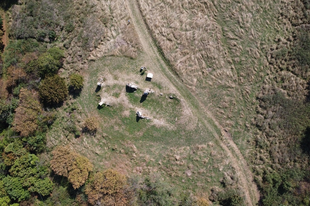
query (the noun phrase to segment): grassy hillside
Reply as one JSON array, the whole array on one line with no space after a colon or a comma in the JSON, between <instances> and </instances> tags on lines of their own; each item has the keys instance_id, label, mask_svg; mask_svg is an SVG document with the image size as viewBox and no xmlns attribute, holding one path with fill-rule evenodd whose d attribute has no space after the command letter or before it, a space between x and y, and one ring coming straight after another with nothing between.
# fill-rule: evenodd
<instances>
[{"instance_id":1,"label":"grassy hillside","mask_svg":"<svg viewBox=\"0 0 310 206\"><path fill-rule=\"evenodd\" d=\"M308 29L310 4L307 0L265 1L252 0L230 1L139 1L88 1L26 0L12 3L7 1L1 3L1 19L6 28L0 26L0 35L11 38L7 45L0 43L1 54L0 69L0 149L2 155L0 159L0 201L5 205L23 204L44 205L199 205L309 205L309 90L309 68L310 40ZM72 77L79 77L79 89L72 89ZM137 92L126 88L127 83L138 85ZM154 77L150 82L145 79L148 72L154 73ZM138 110L148 118L142 119L135 116ZM144 74L139 71L142 66L148 68ZM142 95L146 89L151 91L147 97ZM102 106L97 105L101 101L106 103ZM19 168L29 172L24 174Z\"/></svg>"},{"instance_id":2,"label":"grassy hillside","mask_svg":"<svg viewBox=\"0 0 310 206\"><path fill-rule=\"evenodd\" d=\"M307 183L308 153L305 144L308 140L307 131L309 125L308 110L308 83L309 79L308 66L308 34L307 30L309 2L305 1L275 1L271 2L251 1L234 1L220 2L212 1L204 2L196 1L177 3L167 3L160 1L140 1L140 8L153 36L166 57L180 77L189 88L193 90L200 99L212 112L231 135L234 141L248 160L248 164L252 166L256 181L262 192L262 204L266 205L291 204L305 204L307 191L300 195L297 191L301 190L299 184ZM284 184L291 184L286 189L282 188ZM296 171L290 174L293 167ZM274 175L279 179L275 182Z\"/></svg>"}]
</instances>

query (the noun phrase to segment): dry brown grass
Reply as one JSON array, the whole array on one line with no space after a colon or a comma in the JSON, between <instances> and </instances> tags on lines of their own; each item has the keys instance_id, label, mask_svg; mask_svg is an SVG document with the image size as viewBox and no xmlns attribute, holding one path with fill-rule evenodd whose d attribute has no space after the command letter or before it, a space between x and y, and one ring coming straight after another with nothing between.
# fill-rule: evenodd
<instances>
[{"instance_id":1,"label":"dry brown grass","mask_svg":"<svg viewBox=\"0 0 310 206\"><path fill-rule=\"evenodd\" d=\"M292 50L298 43L295 34L302 28L307 28L308 21L303 3L299 0L273 1L244 0L238 1L231 0L223 1L176 1L149 0L143 1L139 0L140 8L154 38L173 68L188 87L193 90L203 103L209 108L220 123L227 130L242 152L252 164L260 179L264 169L271 170L267 165L275 161L273 167L274 171L280 168L280 163L285 163L291 168L294 164L294 158L282 137L285 133L276 126L280 121L273 116L280 110L275 107L265 108L259 105L257 98L272 94L277 90L283 92L286 98L302 101L308 93L307 84L309 77L309 70L302 69L294 57L292 59ZM257 130L257 125L265 128L262 133ZM260 141L259 149L254 147L258 145L253 140Z\"/></svg>"}]
</instances>

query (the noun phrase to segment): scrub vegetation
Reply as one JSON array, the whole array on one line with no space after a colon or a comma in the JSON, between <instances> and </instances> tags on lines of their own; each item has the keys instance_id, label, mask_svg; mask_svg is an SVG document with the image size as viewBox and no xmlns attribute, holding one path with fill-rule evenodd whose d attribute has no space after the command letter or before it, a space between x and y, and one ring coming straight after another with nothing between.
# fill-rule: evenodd
<instances>
[{"instance_id":1,"label":"scrub vegetation","mask_svg":"<svg viewBox=\"0 0 310 206\"><path fill-rule=\"evenodd\" d=\"M207 1L119 0L90 1L76 0L12 1L4 0L0 5L0 205L160 205L164 206L253 205L309 205L310 195L309 163L310 129L309 81L310 51L309 20L310 2L306 0L287 0L263 1L257 0ZM137 84L137 89L126 88L127 83ZM145 78L148 72L155 74L152 79ZM140 73L140 67L145 67L144 72ZM137 111L143 118L136 116Z\"/></svg>"}]
</instances>

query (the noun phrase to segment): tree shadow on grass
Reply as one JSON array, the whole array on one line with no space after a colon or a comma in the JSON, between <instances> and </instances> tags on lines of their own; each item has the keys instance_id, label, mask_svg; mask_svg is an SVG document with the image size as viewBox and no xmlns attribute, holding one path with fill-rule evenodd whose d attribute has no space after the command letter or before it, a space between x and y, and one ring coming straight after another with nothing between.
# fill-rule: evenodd
<instances>
[{"instance_id":1,"label":"tree shadow on grass","mask_svg":"<svg viewBox=\"0 0 310 206\"><path fill-rule=\"evenodd\" d=\"M136 91L137 90L126 85L126 92L128 93L132 93Z\"/></svg>"},{"instance_id":2,"label":"tree shadow on grass","mask_svg":"<svg viewBox=\"0 0 310 206\"><path fill-rule=\"evenodd\" d=\"M102 86L98 86L98 84L95 90L96 93L100 91L101 87Z\"/></svg>"},{"instance_id":3,"label":"tree shadow on grass","mask_svg":"<svg viewBox=\"0 0 310 206\"><path fill-rule=\"evenodd\" d=\"M0 7L4 9L5 11L9 9L13 4L17 4L18 2L18 0L1 0L0 5Z\"/></svg>"},{"instance_id":4,"label":"tree shadow on grass","mask_svg":"<svg viewBox=\"0 0 310 206\"><path fill-rule=\"evenodd\" d=\"M304 133L304 135L300 143L300 148L302 149L303 153L308 154L306 155L310 156L310 127L307 127Z\"/></svg>"},{"instance_id":5,"label":"tree shadow on grass","mask_svg":"<svg viewBox=\"0 0 310 206\"><path fill-rule=\"evenodd\" d=\"M142 103L147 99L147 95L142 95L140 101L140 103Z\"/></svg>"}]
</instances>

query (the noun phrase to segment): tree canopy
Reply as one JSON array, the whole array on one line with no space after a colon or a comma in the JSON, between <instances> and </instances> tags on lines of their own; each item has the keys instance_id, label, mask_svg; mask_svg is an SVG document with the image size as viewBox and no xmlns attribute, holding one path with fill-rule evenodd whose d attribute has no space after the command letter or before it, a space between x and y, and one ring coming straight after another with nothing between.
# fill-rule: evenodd
<instances>
[{"instance_id":1,"label":"tree canopy","mask_svg":"<svg viewBox=\"0 0 310 206\"><path fill-rule=\"evenodd\" d=\"M67 177L69 181L72 185L74 189L76 189L82 186L86 181L88 177L89 173L89 172L93 170L93 166L86 157L82 156L77 153L73 151L67 146L58 146L57 148L52 151L53 157L53 158L50 162L51 168L56 174L62 176Z\"/></svg>"},{"instance_id":2,"label":"tree canopy","mask_svg":"<svg viewBox=\"0 0 310 206\"><path fill-rule=\"evenodd\" d=\"M47 167L39 165L39 159L36 155L27 153L27 154L22 156L16 160L9 171L10 175L13 177L20 178L22 181L22 186L29 189L27 190L30 192L36 192L42 195L43 196L49 195L53 189L53 185L52 181L48 178L49 173Z\"/></svg>"},{"instance_id":3,"label":"tree canopy","mask_svg":"<svg viewBox=\"0 0 310 206\"><path fill-rule=\"evenodd\" d=\"M37 130L38 126L38 115L42 112L40 103L39 102L36 93L23 88L20 91L20 104L18 108L16 110L14 121L13 123L15 131L20 133L21 136L27 136L31 135Z\"/></svg>"},{"instance_id":4,"label":"tree canopy","mask_svg":"<svg viewBox=\"0 0 310 206\"><path fill-rule=\"evenodd\" d=\"M83 81L84 81L82 76L78 74L72 74L70 77L70 88L75 91L81 90L83 87Z\"/></svg>"},{"instance_id":5,"label":"tree canopy","mask_svg":"<svg viewBox=\"0 0 310 206\"><path fill-rule=\"evenodd\" d=\"M48 77L42 81L39 87L39 91L40 97L44 103L51 104L58 104L64 101L66 98L68 94L68 90L67 89L66 84L63 78L62 78L57 75L53 75L55 76Z\"/></svg>"},{"instance_id":6,"label":"tree canopy","mask_svg":"<svg viewBox=\"0 0 310 206\"><path fill-rule=\"evenodd\" d=\"M85 193L87 194L89 203L93 205L95 205L97 201L98 202L102 203L105 205L126 205L127 201L127 200L124 189L126 184L126 177L118 172L112 169L109 169L103 172L97 172L94 176L90 181L90 183L86 185Z\"/></svg>"}]
</instances>

